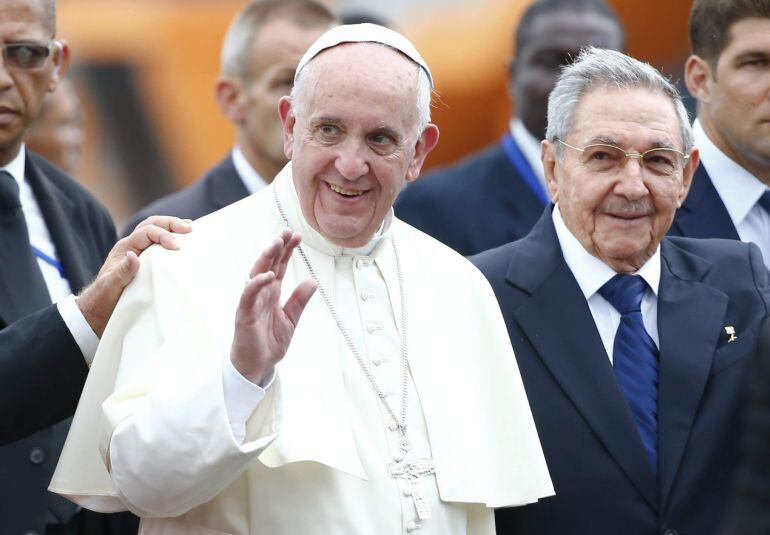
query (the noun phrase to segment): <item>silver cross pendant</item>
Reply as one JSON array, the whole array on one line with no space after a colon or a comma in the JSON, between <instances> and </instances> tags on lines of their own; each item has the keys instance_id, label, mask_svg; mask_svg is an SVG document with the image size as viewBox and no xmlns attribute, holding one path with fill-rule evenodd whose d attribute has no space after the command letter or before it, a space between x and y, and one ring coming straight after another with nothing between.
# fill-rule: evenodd
<instances>
[{"instance_id":1,"label":"silver cross pendant","mask_svg":"<svg viewBox=\"0 0 770 535\"><path fill-rule=\"evenodd\" d=\"M427 504L422 481L422 477L435 473L435 468L432 459L419 459L415 457L411 453L407 453L402 460L390 463L387 467L389 475L393 478L404 480L409 486L411 494L418 516L422 520L431 518L431 513Z\"/></svg>"}]
</instances>

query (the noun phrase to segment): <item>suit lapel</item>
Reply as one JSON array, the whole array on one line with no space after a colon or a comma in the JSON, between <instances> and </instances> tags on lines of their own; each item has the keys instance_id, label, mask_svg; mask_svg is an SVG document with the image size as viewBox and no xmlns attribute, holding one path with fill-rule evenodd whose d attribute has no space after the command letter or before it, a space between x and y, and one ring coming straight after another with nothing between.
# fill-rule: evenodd
<instances>
[{"instance_id":1,"label":"suit lapel","mask_svg":"<svg viewBox=\"0 0 770 535\"><path fill-rule=\"evenodd\" d=\"M566 395L572 402L612 457L644 498L656 510L658 506L657 485L623 394L618 384L587 303L574 277L563 259L551 218L551 209L547 211L527 238L527 242L512 259L507 276L508 282L530 295L513 314L538 354Z\"/></svg>"},{"instance_id":2,"label":"suit lapel","mask_svg":"<svg viewBox=\"0 0 770 535\"><path fill-rule=\"evenodd\" d=\"M211 171L212 175L208 190L208 193L213 205L211 211L215 211L230 205L248 196L249 194L234 165L231 153L223 160Z\"/></svg>"},{"instance_id":3,"label":"suit lapel","mask_svg":"<svg viewBox=\"0 0 770 535\"><path fill-rule=\"evenodd\" d=\"M58 259L63 266L72 291L76 292L90 282L91 275L100 267L98 262L89 262L89 258L85 254L89 249L83 239L82 234L85 230L77 228L77 221L76 206L45 174L39 166L28 155L26 159L25 175L34 193L55 247Z\"/></svg>"},{"instance_id":4,"label":"suit lapel","mask_svg":"<svg viewBox=\"0 0 770 535\"><path fill-rule=\"evenodd\" d=\"M740 239L730 216L702 163L697 169L693 179L692 186L683 206L677 211L674 223L669 234L697 238L720 238L738 240Z\"/></svg>"},{"instance_id":5,"label":"suit lapel","mask_svg":"<svg viewBox=\"0 0 770 535\"><path fill-rule=\"evenodd\" d=\"M700 282L710 268L710 264L702 259L680 249L665 239L662 245L663 262L658 303L658 323L660 344L659 393L659 472L661 495L661 506L666 504L685 450L696 413L708 379L719 334L726 312L728 299L725 294Z\"/></svg>"}]
</instances>

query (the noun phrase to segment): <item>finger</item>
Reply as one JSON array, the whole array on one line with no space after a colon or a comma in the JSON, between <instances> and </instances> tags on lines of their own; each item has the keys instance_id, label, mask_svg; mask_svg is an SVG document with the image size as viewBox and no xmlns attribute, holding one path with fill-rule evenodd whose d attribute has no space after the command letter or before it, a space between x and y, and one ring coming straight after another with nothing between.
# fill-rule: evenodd
<instances>
[{"instance_id":1,"label":"finger","mask_svg":"<svg viewBox=\"0 0 770 535\"><path fill-rule=\"evenodd\" d=\"M136 228L139 228L150 225L159 227L165 230L181 233L186 233L192 230L191 224L192 220L188 219L181 219L176 217L156 215L147 218L138 224Z\"/></svg>"},{"instance_id":2,"label":"finger","mask_svg":"<svg viewBox=\"0 0 770 535\"><path fill-rule=\"evenodd\" d=\"M282 280L286 272L288 264L294 250L299 244L301 240L300 234L296 232L292 232L288 237L283 253L275 269L276 275L279 280Z\"/></svg>"},{"instance_id":3,"label":"finger","mask_svg":"<svg viewBox=\"0 0 770 535\"><path fill-rule=\"evenodd\" d=\"M292 235L292 231L288 228L283 228L279 236L283 243L282 249L279 254L273 259L273 263L270 268L273 271L278 274L280 264L284 255L286 251L286 246L291 239Z\"/></svg>"},{"instance_id":4,"label":"finger","mask_svg":"<svg viewBox=\"0 0 770 535\"><path fill-rule=\"evenodd\" d=\"M279 257L283 249L284 245L283 239L277 238L262 252L253 266L250 275L251 278L255 277L257 274L269 271L273 271L273 265L275 261L275 258Z\"/></svg>"},{"instance_id":5,"label":"finger","mask_svg":"<svg viewBox=\"0 0 770 535\"><path fill-rule=\"evenodd\" d=\"M116 247L124 248L126 251L130 250L138 255L152 245L157 243L161 244L164 248L174 250L179 248L173 234L163 228L153 225L145 225L136 229L127 237L119 241Z\"/></svg>"},{"instance_id":6,"label":"finger","mask_svg":"<svg viewBox=\"0 0 770 535\"><path fill-rule=\"evenodd\" d=\"M244 289L241 296L238 311L249 316L253 315L256 309L259 308L261 313L263 306L258 307L256 306L261 293L271 282L275 280L275 274L271 271L258 274L251 279Z\"/></svg>"},{"instance_id":7,"label":"finger","mask_svg":"<svg viewBox=\"0 0 770 535\"><path fill-rule=\"evenodd\" d=\"M314 280L309 279L300 283L294 291L284 306L284 312L295 328L300 317L306 306L316 289L317 285Z\"/></svg>"},{"instance_id":8,"label":"finger","mask_svg":"<svg viewBox=\"0 0 770 535\"><path fill-rule=\"evenodd\" d=\"M119 293L132 281L138 271L140 264L138 257L133 251L128 251L125 256L124 260L120 263L116 269L106 275L103 284L111 288Z\"/></svg>"}]
</instances>

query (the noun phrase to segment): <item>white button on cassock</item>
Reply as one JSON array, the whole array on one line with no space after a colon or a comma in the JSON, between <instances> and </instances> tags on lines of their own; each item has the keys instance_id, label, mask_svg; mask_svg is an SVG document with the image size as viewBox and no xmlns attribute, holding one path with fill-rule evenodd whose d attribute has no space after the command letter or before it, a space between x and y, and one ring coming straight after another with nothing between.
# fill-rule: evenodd
<instances>
[{"instance_id":1,"label":"white button on cassock","mask_svg":"<svg viewBox=\"0 0 770 535\"><path fill-rule=\"evenodd\" d=\"M406 531L410 533L416 530L417 529L417 525L414 521L410 521L406 526Z\"/></svg>"}]
</instances>

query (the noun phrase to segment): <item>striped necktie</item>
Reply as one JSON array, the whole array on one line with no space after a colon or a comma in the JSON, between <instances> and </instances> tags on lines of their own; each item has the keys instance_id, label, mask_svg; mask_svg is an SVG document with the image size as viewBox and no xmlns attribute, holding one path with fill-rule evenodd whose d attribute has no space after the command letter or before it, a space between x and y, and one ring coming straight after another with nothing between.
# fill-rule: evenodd
<instances>
[{"instance_id":1,"label":"striped necktie","mask_svg":"<svg viewBox=\"0 0 770 535\"><path fill-rule=\"evenodd\" d=\"M644 327L641 311L641 302L647 286L642 277L618 274L606 283L598 292L622 315L615 337L613 351L613 368L619 384L626 398L643 445L649 457L654 473L657 473L657 424L658 402L658 371L659 351Z\"/></svg>"}]
</instances>

